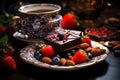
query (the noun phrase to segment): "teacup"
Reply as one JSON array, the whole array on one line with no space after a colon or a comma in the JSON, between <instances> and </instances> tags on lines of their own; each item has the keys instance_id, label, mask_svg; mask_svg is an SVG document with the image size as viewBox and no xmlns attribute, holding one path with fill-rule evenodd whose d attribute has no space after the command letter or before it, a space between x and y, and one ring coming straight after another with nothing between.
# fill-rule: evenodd
<instances>
[{"instance_id":1,"label":"teacup","mask_svg":"<svg viewBox=\"0 0 120 80\"><path fill-rule=\"evenodd\" d=\"M29 38L37 38L44 37L49 34L49 32L53 31L55 28L56 27L60 27L61 25L62 17L59 13L59 12L61 9L61 7L59 5L46 3L43 3L39 4L32 4L21 6L18 10L19 14L18 14L20 17L19 21L17 21L16 28L17 31L23 34L28 35Z\"/></svg>"}]
</instances>

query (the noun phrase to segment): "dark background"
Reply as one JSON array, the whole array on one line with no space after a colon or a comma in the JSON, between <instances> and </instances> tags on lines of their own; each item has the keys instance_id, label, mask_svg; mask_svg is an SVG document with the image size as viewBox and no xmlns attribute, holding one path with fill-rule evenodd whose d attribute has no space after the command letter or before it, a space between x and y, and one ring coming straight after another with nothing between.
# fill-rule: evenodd
<instances>
[{"instance_id":1,"label":"dark background","mask_svg":"<svg viewBox=\"0 0 120 80\"><path fill-rule=\"evenodd\" d=\"M6 12L13 12L14 9L14 12L16 8L17 9L19 7L17 3L20 1L24 2L24 4L33 3L51 3L61 5L61 2L65 1L66 2L70 0L0 0L0 13L3 13L3 11L2 9L3 7ZM104 0L116 6L120 7L119 4L119 0Z\"/></svg>"},{"instance_id":2,"label":"dark background","mask_svg":"<svg viewBox=\"0 0 120 80\"><path fill-rule=\"evenodd\" d=\"M8 12L13 12L11 11L15 9L18 8L18 2L22 1L23 3L23 4L36 3L49 3L58 4L64 0L0 0L0 13L3 13L3 7L5 11Z\"/></svg>"}]
</instances>

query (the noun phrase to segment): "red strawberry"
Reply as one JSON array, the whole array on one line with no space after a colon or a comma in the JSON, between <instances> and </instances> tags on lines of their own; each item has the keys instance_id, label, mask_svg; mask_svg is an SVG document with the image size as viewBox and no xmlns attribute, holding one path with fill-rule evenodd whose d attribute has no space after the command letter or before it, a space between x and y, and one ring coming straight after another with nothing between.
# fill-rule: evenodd
<instances>
[{"instance_id":1,"label":"red strawberry","mask_svg":"<svg viewBox=\"0 0 120 80\"><path fill-rule=\"evenodd\" d=\"M55 55L55 51L53 47L50 45L46 45L42 47L44 48L41 49L42 54L45 56L46 56L50 57Z\"/></svg>"},{"instance_id":2,"label":"red strawberry","mask_svg":"<svg viewBox=\"0 0 120 80\"><path fill-rule=\"evenodd\" d=\"M75 17L72 13L68 13L64 15L62 21L62 26L61 27L65 29L76 29L77 27L77 21Z\"/></svg>"},{"instance_id":3,"label":"red strawberry","mask_svg":"<svg viewBox=\"0 0 120 80\"><path fill-rule=\"evenodd\" d=\"M86 36L82 36L82 43L87 43L91 46L89 47L92 47L91 40L89 36L85 35Z\"/></svg>"},{"instance_id":4,"label":"red strawberry","mask_svg":"<svg viewBox=\"0 0 120 80\"><path fill-rule=\"evenodd\" d=\"M72 58L73 61L78 64L81 63L88 61L87 60L87 56L84 50L80 49L76 52L75 52L74 56Z\"/></svg>"},{"instance_id":5,"label":"red strawberry","mask_svg":"<svg viewBox=\"0 0 120 80\"><path fill-rule=\"evenodd\" d=\"M8 48L6 53L8 54L6 55L10 55L10 56L14 54L14 50L10 48Z\"/></svg>"},{"instance_id":6,"label":"red strawberry","mask_svg":"<svg viewBox=\"0 0 120 80\"><path fill-rule=\"evenodd\" d=\"M2 26L0 26L0 37L4 35L6 32L6 28Z\"/></svg>"},{"instance_id":7,"label":"red strawberry","mask_svg":"<svg viewBox=\"0 0 120 80\"><path fill-rule=\"evenodd\" d=\"M7 56L3 58L1 62L2 66L7 69L14 70L18 69L16 67L16 63L13 57L9 56Z\"/></svg>"}]
</instances>

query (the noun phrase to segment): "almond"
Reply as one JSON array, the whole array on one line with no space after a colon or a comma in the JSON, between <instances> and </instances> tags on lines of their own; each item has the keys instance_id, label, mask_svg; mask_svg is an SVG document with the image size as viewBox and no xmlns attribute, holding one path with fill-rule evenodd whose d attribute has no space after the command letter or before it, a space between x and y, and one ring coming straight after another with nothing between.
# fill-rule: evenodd
<instances>
[{"instance_id":1,"label":"almond","mask_svg":"<svg viewBox=\"0 0 120 80\"><path fill-rule=\"evenodd\" d=\"M100 47L96 46L97 47L93 47L96 49L100 49Z\"/></svg>"},{"instance_id":2,"label":"almond","mask_svg":"<svg viewBox=\"0 0 120 80\"><path fill-rule=\"evenodd\" d=\"M82 49L86 49L91 46L87 43L82 43L81 45L80 43L80 48Z\"/></svg>"},{"instance_id":3,"label":"almond","mask_svg":"<svg viewBox=\"0 0 120 80\"><path fill-rule=\"evenodd\" d=\"M62 66L66 65L66 59L65 58L61 58L61 65L64 65Z\"/></svg>"},{"instance_id":4,"label":"almond","mask_svg":"<svg viewBox=\"0 0 120 80\"><path fill-rule=\"evenodd\" d=\"M114 46L115 46L120 43L119 41L111 41L107 44Z\"/></svg>"},{"instance_id":5,"label":"almond","mask_svg":"<svg viewBox=\"0 0 120 80\"><path fill-rule=\"evenodd\" d=\"M107 51L104 49L100 49L102 55L103 54Z\"/></svg>"},{"instance_id":6,"label":"almond","mask_svg":"<svg viewBox=\"0 0 120 80\"><path fill-rule=\"evenodd\" d=\"M74 66L75 64L76 63L72 60L66 60L66 65L70 66Z\"/></svg>"},{"instance_id":7,"label":"almond","mask_svg":"<svg viewBox=\"0 0 120 80\"><path fill-rule=\"evenodd\" d=\"M117 45L112 48L114 49L120 49L120 44L117 44Z\"/></svg>"},{"instance_id":8,"label":"almond","mask_svg":"<svg viewBox=\"0 0 120 80\"><path fill-rule=\"evenodd\" d=\"M101 41L99 42L101 45L105 45L105 41Z\"/></svg>"},{"instance_id":9,"label":"almond","mask_svg":"<svg viewBox=\"0 0 120 80\"><path fill-rule=\"evenodd\" d=\"M96 48L94 48L91 50L91 54L94 56L97 56L101 54L101 50Z\"/></svg>"},{"instance_id":10,"label":"almond","mask_svg":"<svg viewBox=\"0 0 120 80\"><path fill-rule=\"evenodd\" d=\"M48 57L43 57L42 60L44 63L48 63L48 64L52 63L52 60Z\"/></svg>"},{"instance_id":11,"label":"almond","mask_svg":"<svg viewBox=\"0 0 120 80\"><path fill-rule=\"evenodd\" d=\"M89 47L86 49L87 52L91 52L92 48L93 47Z\"/></svg>"}]
</instances>

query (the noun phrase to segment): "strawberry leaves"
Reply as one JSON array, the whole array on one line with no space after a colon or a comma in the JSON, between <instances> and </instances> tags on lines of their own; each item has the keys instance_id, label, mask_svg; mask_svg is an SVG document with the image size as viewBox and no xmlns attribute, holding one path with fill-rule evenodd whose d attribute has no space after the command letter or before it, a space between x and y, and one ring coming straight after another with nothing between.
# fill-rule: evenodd
<instances>
[{"instance_id":1,"label":"strawberry leaves","mask_svg":"<svg viewBox=\"0 0 120 80\"><path fill-rule=\"evenodd\" d=\"M6 33L4 36L0 38L0 66L2 66L6 69L12 70L16 70L16 63L13 57L12 56L14 52L14 50L12 46L8 43L8 36Z\"/></svg>"},{"instance_id":2,"label":"strawberry leaves","mask_svg":"<svg viewBox=\"0 0 120 80\"><path fill-rule=\"evenodd\" d=\"M11 55L14 53L14 49L13 48L9 43L8 39L8 35L6 33L4 36L0 38L0 49L1 55L0 53L0 58L3 58L4 56Z\"/></svg>"},{"instance_id":3,"label":"strawberry leaves","mask_svg":"<svg viewBox=\"0 0 120 80\"><path fill-rule=\"evenodd\" d=\"M17 68L16 63L13 57L12 56L14 52L14 51L13 47L9 44L9 38L7 34L7 28L5 26L8 21L8 20L10 17L10 16L6 18L6 17L0 14L0 66L4 67L3 68L4 70L4 68L8 70L16 70L16 66Z\"/></svg>"},{"instance_id":4,"label":"strawberry leaves","mask_svg":"<svg viewBox=\"0 0 120 80\"><path fill-rule=\"evenodd\" d=\"M4 47L8 44L8 37L9 36L5 35L1 38L0 39L0 49Z\"/></svg>"}]
</instances>

